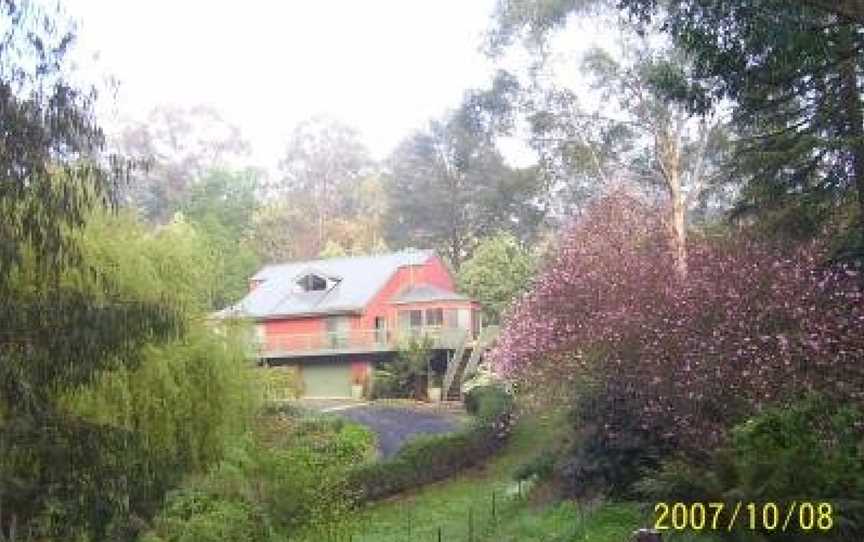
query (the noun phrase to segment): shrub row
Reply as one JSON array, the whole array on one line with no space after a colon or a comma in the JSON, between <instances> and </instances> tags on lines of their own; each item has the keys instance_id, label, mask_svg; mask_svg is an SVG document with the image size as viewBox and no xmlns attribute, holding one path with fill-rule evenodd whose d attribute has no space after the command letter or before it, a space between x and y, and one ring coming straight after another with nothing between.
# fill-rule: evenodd
<instances>
[{"instance_id":1,"label":"shrub row","mask_svg":"<svg viewBox=\"0 0 864 542\"><path fill-rule=\"evenodd\" d=\"M408 443L391 459L361 466L349 474L349 485L361 500L375 500L446 478L461 470L475 465L491 455L502 445L510 431L513 405L512 397L502 389L490 386L474 388L465 401L475 418L465 429L451 434L421 437Z\"/></svg>"},{"instance_id":2,"label":"shrub row","mask_svg":"<svg viewBox=\"0 0 864 542\"><path fill-rule=\"evenodd\" d=\"M279 540L338 522L351 505L350 492L345 483L345 474L357 465L368 461L374 449L374 436L363 427L337 418L298 418L290 428L287 439L272 444L249 437L233 442L222 460L202 478L190 480L183 488L170 494L161 512L155 519L153 528L141 541L149 542L269 541ZM293 411L288 408L271 409L269 415Z\"/></svg>"}]
</instances>

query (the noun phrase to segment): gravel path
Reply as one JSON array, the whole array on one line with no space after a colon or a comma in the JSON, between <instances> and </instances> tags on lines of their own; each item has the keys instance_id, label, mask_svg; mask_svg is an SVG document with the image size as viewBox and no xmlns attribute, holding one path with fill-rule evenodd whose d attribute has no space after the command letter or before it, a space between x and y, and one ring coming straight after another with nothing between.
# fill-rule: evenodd
<instances>
[{"instance_id":1,"label":"gravel path","mask_svg":"<svg viewBox=\"0 0 864 542\"><path fill-rule=\"evenodd\" d=\"M330 411L334 414L367 426L377 434L379 450L383 458L389 458L397 452L405 442L421 434L438 434L451 432L457 429L461 423L452 413L390 406L360 405L353 407Z\"/></svg>"}]
</instances>

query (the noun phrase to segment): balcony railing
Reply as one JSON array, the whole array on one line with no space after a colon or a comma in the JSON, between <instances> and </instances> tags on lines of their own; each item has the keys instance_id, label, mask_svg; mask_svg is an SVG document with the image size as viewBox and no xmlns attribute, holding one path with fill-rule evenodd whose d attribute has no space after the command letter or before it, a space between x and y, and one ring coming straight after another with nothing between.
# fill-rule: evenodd
<instances>
[{"instance_id":1,"label":"balcony railing","mask_svg":"<svg viewBox=\"0 0 864 542\"><path fill-rule=\"evenodd\" d=\"M429 337L433 342L433 348L455 348L467 338L468 331L461 328L446 328L438 326L425 326L391 330L374 329L368 330L354 329L345 331L327 332L308 334L289 334L285 333L269 334L266 340L258 343L257 350L259 357L278 357L363 352L393 351L398 349L400 345L413 338Z\"/></svg>"}]
</instances>

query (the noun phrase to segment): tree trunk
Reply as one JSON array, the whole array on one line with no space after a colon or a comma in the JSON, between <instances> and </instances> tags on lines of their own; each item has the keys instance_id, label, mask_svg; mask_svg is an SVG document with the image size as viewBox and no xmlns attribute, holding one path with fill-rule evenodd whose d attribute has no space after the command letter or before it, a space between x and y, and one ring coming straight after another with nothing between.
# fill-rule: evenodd
<instances>
[{"instance_id":1,"label":"tree trunk","mask_svg":"<svg viewBox=\"0 0 864 542\"><path fill-rule=\"evenodd\" d=\"M686 230L686 212L685 205L680 183L680 172L676 171L675 176L677 180L675 188L670 191L671 195L672 213L671 219L672 237L672 245L677 275L682 281L686 279L688 270L687 261Z\"/></svg>"},{"instance_id":2,"label":"tree trunk","mask_svg":"<svg viewBox=\"0 0 864 542\"><path fill-rule=\"evenodd\" d=\"M857 61L851 29L844 29L843 44L841 54L850 56L840 64L840 76L842 91L843 108L847 118L846 132L850 140L850 152L852 159L852 167L859 208L858 225L862 242L864 242L864 116L858 84Z\"/></svg>"},{"instance_id":3,"label":"tree trunk","mask_svg":"<svg viewBox=\"0 0 864 542\"><path fill-rule=\"evenodd\" d=\"M669 219L670 247L672 252L677 278L682 281L687 278L686 215L686 206L682 189L681 152L679 141L670 126L666 125L655 134L655 150L670 198L671 211Z\"/></svg>"}]
</instances>

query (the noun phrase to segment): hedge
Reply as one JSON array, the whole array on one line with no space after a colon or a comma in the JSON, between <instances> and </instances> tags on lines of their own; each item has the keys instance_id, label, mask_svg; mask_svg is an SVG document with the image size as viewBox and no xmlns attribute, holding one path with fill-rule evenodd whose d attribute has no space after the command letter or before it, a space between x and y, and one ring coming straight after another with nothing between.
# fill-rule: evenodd
<instances>
[{"instance_id":1,"label":"hedge","mask_svg":"<svg viewBox=\"0 0 864 542\"><path fill-rule=\"evenodd\" d=\"M363 501L379 499L446 478L461 470L476 465L497 451L507 438L510 430L513 405L512 397L500 388L488 386L473 389L465 403L472 404L474 419L466 429L450 434L420 437L407 443L392 459L361 466L353 470L349 476L349 485Z\"/></svg>"}]
</instances>

